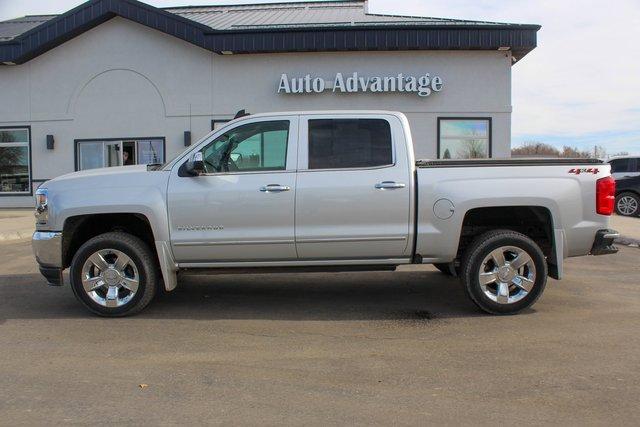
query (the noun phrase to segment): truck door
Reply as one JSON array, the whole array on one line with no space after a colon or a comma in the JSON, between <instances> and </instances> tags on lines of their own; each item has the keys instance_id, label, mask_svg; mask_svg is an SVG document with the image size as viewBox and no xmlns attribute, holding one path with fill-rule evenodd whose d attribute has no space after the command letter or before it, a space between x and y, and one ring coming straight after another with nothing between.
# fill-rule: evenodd
<instances>
[{"instance_id":1,"label":"truck door","mask_svg":"<svg viewBox=\"0 0 640 427\"><path fill-rule=\"evenodd\" d=\"M181 176L178 165L173 168L168 190L168 213L172 245L177 262L188 263L247 261L296 260L294 234L294 212L297 148L298 116L280 116L276 118L259 118L244 120L209 142L203 144L197 149L203 153L206 173L196 176Z\"/></svg>"},{"instance_id":2,"label":"truck door","mask_svg":"<svg viewBox=\"0 0 640 427\"><path fill-rule=\"evenodd\" d=\"M299 153L295 216L296 230L296 245L299 259L352 260L378 258L407 258L412 250L409 243L412 194L412 175L403 130L402 123L396 116L386 115L364 114L360 115L309 115L300 117L300 149Z\"/></svg>"}]
</instances>

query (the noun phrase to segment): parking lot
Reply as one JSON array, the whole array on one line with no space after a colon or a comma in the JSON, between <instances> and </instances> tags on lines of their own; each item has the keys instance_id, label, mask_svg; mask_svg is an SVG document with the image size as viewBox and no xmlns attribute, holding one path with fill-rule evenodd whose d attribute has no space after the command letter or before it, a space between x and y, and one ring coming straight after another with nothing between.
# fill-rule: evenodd
<instances>
[{"instance_id":1,"label":"parking lot","mask_svg":"<svg viewBox=\"0 0 640 427\"><path fill-rule=\"evenodd\" d=\"M250 276L189 277L173 294L159 296L139 317L107 320L90 315L75 300L69 287L48 287L37 272L28 241L0 242L0 424L120 423L131 424L356 424L492 423L640 424L640 267L638 263L640 249L625 247L615 256L572 258L566 263L566 279L559 282L550 279L545 296L529 311L515 317L494 317L481 314L465 296L457 281L443 276L430 267L394 272Z\"/></svg>"}]
</instances>

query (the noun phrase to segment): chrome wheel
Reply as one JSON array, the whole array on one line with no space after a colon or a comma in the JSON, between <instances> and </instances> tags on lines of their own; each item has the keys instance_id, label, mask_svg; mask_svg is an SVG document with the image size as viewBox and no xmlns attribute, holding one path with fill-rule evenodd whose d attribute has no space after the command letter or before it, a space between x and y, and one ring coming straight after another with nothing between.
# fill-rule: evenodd
<instances>
[{"instance_id":1,"label":"chrome wheel","mask_svg":"<svg viewBox=\"0 0 640 427\"><path fill-rule=\"evenodd\" d=\"M522 249L512 246L503 246L494 250L486 256L481 264L478 275L481 291L491 300L500 304L510 304L515 303L525 298L534 287L536 278L536 269L532 257Z\"/></svg>"},{"instance_id":2,"label":"chrome wheel","mask_svg":"<svg viewBox=\"0 0 640 427\"><path fill-rule=\"evenodd\" d=\"M131 301L138 291L140 279L138 270L131 258L124 253L114 249L102 249L89 256L83 265L81 280L85 293L95 302L104 307L113 308L122 306Z\"/></svg>"},{"instance_id":3,"label":"chrome wheel","mask_svg":"<svg viewBox=\"0 0 640 427\"><path fill-rule=\"evenodd\" d=\"M638 211L638 200L631 196L624 196L619 198L617 205L618 212L622 215L626 216L630 216L635 215Z\"/></svg>"}]
</instances>

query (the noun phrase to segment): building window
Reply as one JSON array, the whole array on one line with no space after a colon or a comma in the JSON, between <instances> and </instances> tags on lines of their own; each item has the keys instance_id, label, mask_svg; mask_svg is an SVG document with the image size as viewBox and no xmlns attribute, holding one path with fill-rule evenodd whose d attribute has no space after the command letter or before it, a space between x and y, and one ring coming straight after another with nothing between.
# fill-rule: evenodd
<instances>
[{"instance_id":1,"label":"building window","mask_svg":"<svg viewBox=\"0 0 640 427\"><path fill-rule=\"evenodd\" d=\"M463 159L486 158L491 157L491 118L438 118L438 158L443 159Z\"/></svg>"},{"instance_id":2,"label":"building window","mask_svg":"<svg viewBox=\"0 0 640 427\"><path fill-rule=\"evenodd\" d=\"M308 121L309 133L309 158L308 169L317 169L358 168L385 166L393 163L392 144L390 125L386 120L380 119L316 119Z\"/></svg>"},{"instance_id":3,"label":"building window","mask_svg":"<svg viewBox=\"0 0 640 427\"><path fill-rule=\"evenodd\" d=\"M0 194L31 194L30 173L30 128L0 128Z\"/></svg>"},{"instance_id":4,"label":"building window","mask_svg":"<svg viewBox=\"0 0 640 427\"><path fill-rule=\"evenodd\" d=\"M165 140L161 137L154 137L152 138L129 138L97 140L76 140L76 170L82 170L125 165L163 163L165 158Z\"/></svg>"},{"instance_id":5,"label":"building window","mask_svg":"<svg viewBox=\"0 0 640 427\"><path fill-rule=\"evenodd\" d=\"M211 129L212 131L220 129L223 126L231 120L229 119L215 119L211 120Z\"/></svg>"},{"instance_id":6,"label":"building window","mask_svg":"<svg viewBox=\"0 0 640 427\"><path fill-rule=\"evenodd\" d=\"M218 137L202 149L206 173L214 173L286 170L286 159L289 130L289 120L279 121L262 121L239 126L231 129Z\"/></svg>"}]
</instances>

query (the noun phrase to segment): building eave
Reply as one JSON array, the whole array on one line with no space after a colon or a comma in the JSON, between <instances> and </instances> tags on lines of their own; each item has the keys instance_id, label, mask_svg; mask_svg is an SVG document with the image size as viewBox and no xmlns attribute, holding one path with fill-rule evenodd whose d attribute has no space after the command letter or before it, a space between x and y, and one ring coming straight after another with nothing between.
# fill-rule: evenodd
<instances>
[{"instance_id":1,"label":"building eave","mask_svg":"<svg viewBox=\"0 0 640 427\"><path fill-rule=\"evenodd\" d=\"M520 59L536 47L538 26L512 24L463 22L459 24L451 23L405 24L392 23L355 25L287 26L225 30L215 30L207 26L159 8L134 0L90 0L23 33L10 40L0 41L0 64L22 64L111 19L118 16L178 38L207 50L218 53L227 52L242 54L296 52L377 51L418 50L495 50L508 47L516 59Z\"/></svg>"}]
</instances>

